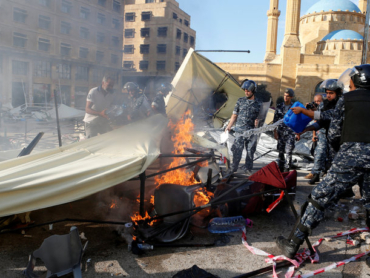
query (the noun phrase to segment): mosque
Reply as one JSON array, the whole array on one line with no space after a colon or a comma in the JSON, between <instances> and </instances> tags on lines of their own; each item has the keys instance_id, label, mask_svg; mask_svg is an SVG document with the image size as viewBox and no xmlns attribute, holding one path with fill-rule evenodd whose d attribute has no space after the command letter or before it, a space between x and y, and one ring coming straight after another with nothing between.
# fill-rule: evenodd
<instances>
[{"instance_id":1,"label":"mosque","mask_svg":"<svg viewBox=\"0 0 370 278\"><path fill-rule=\"evenodd\" d=\"M358 5L348 0L321 0L316 3L302 16L300 15L301 7L301 0L287 0L285 34L280 50L280 54L277 54L277 32L280 13L279 8L279 0L270 0L270 8L267 13L268 21L266 52L263 63L218 63L217 65L234 76L237 80L241 81L247 78L254 80L259 84L267 84L267 89L272 95L274 101L283 94L286 88L293 88L298 99L304 103L312 101L314 94L320 91L319 86L323 80L330 78L338 78L342 72L351 67L361 64L367 0L359 0Z\"/></svg>"}]
</instances>

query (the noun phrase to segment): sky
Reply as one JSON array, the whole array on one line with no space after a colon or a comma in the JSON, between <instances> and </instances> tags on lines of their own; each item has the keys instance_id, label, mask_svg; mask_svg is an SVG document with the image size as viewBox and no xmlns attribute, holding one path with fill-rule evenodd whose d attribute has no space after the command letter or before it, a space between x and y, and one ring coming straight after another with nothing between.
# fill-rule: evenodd
<instances>
[{"instance_id":1,"label":"sky","mask_svg":"<svg viewBox=\"0 0 370 278\"><path fill-rule=\"evenodd\" d=\"M266 47L267 25L267 12L269 9L270 0L177 0L181 9L191 16L191 28L197 32L196 37L196 50L250 50L251 54L245 53L199 53L215 62L254 63L262 63L264 58ZM278 33L277 52L279 53L285 30L286 0L279 0L279 9L281 13L279 18ZM310 7L319 0L301 0L301 16L303 16ZM358 0L350 0L353 2L358 5Z\"/></svg>"}]
</instances>

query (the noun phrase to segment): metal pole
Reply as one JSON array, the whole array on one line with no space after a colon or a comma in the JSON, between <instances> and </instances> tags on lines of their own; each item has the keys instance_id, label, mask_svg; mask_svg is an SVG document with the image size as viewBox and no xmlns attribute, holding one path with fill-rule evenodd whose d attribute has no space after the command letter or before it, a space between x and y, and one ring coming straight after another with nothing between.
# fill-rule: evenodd
<instances>
[{"instance_id":1,"label":"metal pole","mask_svg":"<svg viewBox=\"0 0 370 278\"><path fill-rule=\"evenodd\" d=\"M146 179L145 170L143 173L139 175L140 181L140 215L143 217L145 217L144 203L145 199L145 183Z\"/></svg>"},{"instance_id":2,"label":"metal pole","mask_svg":"<svg viewBox=\"0 0 370 278\"><path fill-rule=\"evenodd\" d=\"M363 48L361 64L365 64L367 63L368 45L368 41L369 23L370 5L370 1L368 0L367 2L366 13L365 26L364 31Z\"/></svg>"},{"instance_id":3,"label":"metal pole","mask_svg":"<svg viewBox=\"0 0 370 278\"><path fill-rule=\"evenodd\" d=\"M61 135L59 120L58 110L57 99L57 93L55 90L54 98L56 114L57 129L58 135L59 147L61 147L62 146Z\"/></svg>"},{"instance_id":4,"label":"metal pole","mask_svg":"<svg viewBox=\"0 0 370 278\"><path fill-rule=\"evenodd\" d=\"M244 53L250 53L250 50L195 50L195 52L229 52Z\"/></svg>"}]
</instances>

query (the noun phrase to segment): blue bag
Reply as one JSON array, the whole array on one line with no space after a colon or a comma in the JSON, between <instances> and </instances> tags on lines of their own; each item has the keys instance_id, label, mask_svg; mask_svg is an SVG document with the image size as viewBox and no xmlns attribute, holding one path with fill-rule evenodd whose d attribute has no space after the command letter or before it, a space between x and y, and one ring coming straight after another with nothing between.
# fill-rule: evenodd
<instances>
[{"instance_id":1,"label":"blue bag","mask_svg":"<svg viewBox=\"0 0 370 278\"><path fill-rule=\"evenodd\" d=\"M284 119L284 124L291 128L294 132L299 133L303 131L308 124L308 123L313 120L309 117L301 113L300 114L296 114L291 110L290 110L285 114ZM292 105L292 109L294 107L300 107L305 108L305 106L301 103L297 101Z\"/></svg>"}]
</instances>

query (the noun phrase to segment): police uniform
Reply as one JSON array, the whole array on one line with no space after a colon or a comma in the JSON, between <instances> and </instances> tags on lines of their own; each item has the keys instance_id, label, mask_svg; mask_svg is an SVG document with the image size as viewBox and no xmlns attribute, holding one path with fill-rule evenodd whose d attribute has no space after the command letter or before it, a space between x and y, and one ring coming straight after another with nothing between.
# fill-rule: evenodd
<instances>
[{"instance_id":1,"label":"police uniform","mask_svg":"<svg viewBox=\"0 0 370 278\"><path fill-rule=\"evenodd\" d=\"M283 123L278 126L277 130L278 136L278 142L277 147L279 154L279 167L282 171L283 168L288 169L290 168L292 161L292 154L295 147L295 135L294 131ZM287 105L283 101L277 105L274 116L273 123L274 123L284 118L285 114L288 112L292 105L293 104Z\"/></svg>"},{"instance_id":2,"label":"police uniform","mask_svg":"<svg viewBox=\"0 0 370 278\"><path fill-rule=\"evenodd\" d=\"M131 118L132 121L135 121L146 118L151 111L151 108L148 101L146 97L143 93L139 93L137 92L134 96L130 98L129 109L129 114Z\"/></svg>"},{"instance_id":3,"label":"police uniform","mask_svg":"<svg viewBox=\"0 0 370 278\"><path fill-rule=\"evenodd\" d=\"M253 167L253 159L254 153L256 149L257 143L257 136L253 135L248 138L241 136L243 132L255 128L255 120L257 119L261 109L262 103L256 99L252 100L245 97L243 97L238 99L234 109L233 114L238 116L237 117L235 128L236 134L235 132L236 138L231 150L233 154L233 162L231 167L232 171L236 172L241 159L243 150L245 145L247 152L245 163L245 170L251 171Z\"/></svg>"},{"instance_id":4,"label":"police uniform","mask_svg":"<svg viewBox=\"0 0 370 278\"><path fill-rule=\"evenodd\" d=\"M162 92L157 92L156 96L155 97L152 102L152 106L154 106L157 112L165 116L166 116L166 104L165 106L164 96Z\"/></svg>"}]
</instances>

